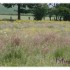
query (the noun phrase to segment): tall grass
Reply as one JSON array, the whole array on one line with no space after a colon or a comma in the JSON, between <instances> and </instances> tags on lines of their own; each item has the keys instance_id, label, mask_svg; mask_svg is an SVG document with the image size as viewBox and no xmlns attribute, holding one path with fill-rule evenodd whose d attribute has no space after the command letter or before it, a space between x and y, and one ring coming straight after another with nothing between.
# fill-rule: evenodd
<instances>
[{"instance_id":1,"label":"tall grass","mask_svg":"<svg viewBox=\"0 0 70 70\"><path fill-rule=\"evenodd\" d=\"M47 23L50 21L46 22L44 22L44 23L40 21L38 22L34 21L34 22L32 21L31 23L27 23L22 21L22 23L18 23L15 21L11 23L9 21L9 24L7 23L0 24L1 25L0 28L1 26L0 35L0 66L64 66L64 64L59 63L59 64L56 63L56 59L55 58L63 57L66 60L70 60L70 52L69 54L70 48L70 34L69 30L65 30L65 27L66 29L68 25L69 27L69 24L65 24L69 22L60 23L62 22L57 23L59 22L55 23L57 22L52 23L54 22ZM64 29L62 30L61 28L63 27ZM49 26L51 25L51 27L47 27ZM67 66L68 66L70 65L65 65ZM11 28L9 27L12 26ZM5 25L7 26L4 26Z\"/></svg>"}]
</instances>

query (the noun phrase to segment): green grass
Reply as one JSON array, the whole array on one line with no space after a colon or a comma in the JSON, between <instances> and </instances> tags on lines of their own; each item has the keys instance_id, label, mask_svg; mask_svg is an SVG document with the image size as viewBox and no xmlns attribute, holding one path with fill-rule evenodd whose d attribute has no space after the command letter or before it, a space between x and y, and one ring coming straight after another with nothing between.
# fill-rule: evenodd
<instances>
[{"instance_id":1,"label":"green grass","mask_svg":"<svg viewBox=\"0 0 70 70\"><path fill-rule=\"evenodd\" d=\"M69 64L64 64L60 63L58 64L56 63L56 59L54 59L58 57L62 57L66 60L70 60L70 22L66 21L67 22L63 21L59 22L60 21L43 21L45 20L40 21L26 20L28 21L22 20L19 21L17 20L13 22L7 21L0 21L0 66L70 66Z\"/></svg>"},{"instance_id":2,"label":"green grass","mask_svg":"<svg viewBox=\"0 0 70 70\"><path fill-rule=\"evenodd\" d=\"M6 20L10 19L11 16L13 20L14 18L16 20L18 16L16 15L0 15L0 20ZM34 20L34 16L27 14L23 14L25 15L21 15L21 19L24 20L29 20L29 16L30 18L30 20ZM46 15L45 20L50 20L48 16L47 17ZM52 20L54 20L54 17L52 17ZM44 21L44 18L43 19Z\"/></svg>"}]
</instances>

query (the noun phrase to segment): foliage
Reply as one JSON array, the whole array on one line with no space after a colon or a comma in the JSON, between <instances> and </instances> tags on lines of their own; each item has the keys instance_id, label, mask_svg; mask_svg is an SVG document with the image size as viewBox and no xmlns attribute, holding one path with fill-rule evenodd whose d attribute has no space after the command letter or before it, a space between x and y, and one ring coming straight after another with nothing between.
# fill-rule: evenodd
<instances>
[{"instance_id":1,"label":"foliage","mask_svg":"<svg viewBox=\"0 0 70 70\"><path fill-rule=\"evenodd\" d=\"M43 4L43 5L40 4L36 6L33 11L34 16L35 20L42 20L42 18L46 16L47 12L47 10L48 6Z\"/></svg>"},{"instance_id":2,"label":"foliage","mask_svg":"<svg viewBox=\"0 0 70 70\"><path fill-rule=\"evenodd\" d=\"M57 9L53 11L55 11L54 14L61 17L60 18L60 20L62 16L63 18L63 20L67 21L65 20L70 20L70 6L69 8L70 4L56 4L55 9Z\"/></svg>"},{"instance_id":3,"label":"foliage","mask_svg":"<svg viewBox=\"0 0 70 70\"><path fill-rule=\"evenodd\" d=\"M54 4L56 3L52 4L47 5L49 4L25 4L27 3L23 4L24 3L20 4L21 3L17 4L3 4L5 7L10 8L11 6L11 8L16 5L18 6L18 11L17 9L18 15L18 19L22 19L20 17L20 13L30 13L34 14L35 21L36 20L43 20L41 19L47 15L49 15L50 20L52 19L50 18L54 15L55 16L55 20L60 20L61 21L63 19L65 21L69 20L68 21L70 20L70 4L67 4L63 3L65 4L59 3L61 4L58 3ZM51 8L48 6L52 5L52 7Z\"/></svg>"},{"instance_id":4,"label":"foliage","mask_svg":"<svg viewBox=\"0 0 70 70\"><path fill-rule=\"evenodd\" d=\"M27 11L26 7L27 5L30 9L32 5L33 6L32 4L23 4L17 3L19 4L14 4L10 3L12 4L8 3L5 3L2 5L8 8L11 8L16 5L18 6L18 9L16 10L18 13L18 20L20 20L21 19L20 14L21 13L30 13L32 11L28 9Z\"/></svg>"}]
</instances>

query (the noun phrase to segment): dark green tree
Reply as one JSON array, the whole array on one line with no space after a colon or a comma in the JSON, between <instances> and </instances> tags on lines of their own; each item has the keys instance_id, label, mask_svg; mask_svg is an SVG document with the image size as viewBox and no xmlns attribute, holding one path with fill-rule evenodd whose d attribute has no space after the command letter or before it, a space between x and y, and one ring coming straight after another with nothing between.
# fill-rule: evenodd
<instances>
[{"instance_id":1,"label":"dark green tree","mask_svg":"<svg viewBox=\"0 0 70 70\"><path fill-rule=\"evenodd\" d=\"M52 15L53 17L54 12L53 8L49 8L48 11L48 15L50 19L51 22Z\"/></svg>"},{"instance_id":2,"label":"dark green tree","mask_svg":"<svg viewBox=\"0 0 70 70\"><path fill-rule=\"evenodd\" d=\"M18 11L17 9L18 15L18 20L20 20L20 10L21 4L8 4L6 3L2 5L8 8L11 8L15 6L13 5L17 5L18 7Z\"/></svg>"},{"instance_id":3,"label":"dark green tree","mask_svg":"<svg viewBox=\"0 0 70 70\"><path fill-rule=\"evenodd\" d=\"M7 3L5 3L2 5L8 8L11 8L15 6L16 4L18 8L17 10L18 14L18 20L19 20L22 18L20 17L21 13L27 13L31 12L31 9L33 6L33 4L22 4L24 3L20 4L21 3L15 4L10 3L12 4L8 3L10 4ZM28 9L27 11L26 7L27 5L30 9L30 10Z\"/></svg>"},{"instance_id":4,"label":"dark green tree","mask_svg":"<svg viewBox=\"0 0 70 70\"><path fill-rule=\"evenodd\" d=\"M48 5L46 4L36 4L33 9L34 19L37 20L43 20L41 19L47 15L47 13Z\"/></svg>"},{"instance_id":5,"label":"dark green tree","mask_svg":"<svg viewBox=\"0 0 70 70\"><path fill-rule=\"evenodd\" d=\"M56 4L55 9L58 9L53 11L55 11L54 15L58 14L57 15L57 17L60 16L60 21L63 16L63 20L65 21L70 20L70 4Z\"/></svg>"}]
</instances>

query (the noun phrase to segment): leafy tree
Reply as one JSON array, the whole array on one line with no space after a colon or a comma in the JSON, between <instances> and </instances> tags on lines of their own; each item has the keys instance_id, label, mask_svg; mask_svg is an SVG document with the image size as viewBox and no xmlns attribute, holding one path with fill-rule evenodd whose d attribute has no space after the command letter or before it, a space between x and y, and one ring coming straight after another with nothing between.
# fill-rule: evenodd
<instances>
[{"instance_id":1,"label":"leafy tree","mask_svg":"<svg viewBox=\"0 0 70 70\"><path fill-rule=\"evenodd\" d=\"M52 15L53 17L54 12L53 8L49 8L48 10L48 14L51 22Z\"/></svg>"},{"instance_id":2,"label":"leafy tree","mask_svg":"<svg viewBox=\"0 0 70 70\"><path fill-rule=\"evenodd\" d=\"M70 19L70 9L65 7L60 7L59 10L59 14L62 18L63 16L63 20L70 20L69 17ZM61 20L61 19L60 18L60 20Z\"/></svg>"},{"instance_id":3,"label":"leafy tree","mask_svg":"<svg viewBox=\"0 0 70 70\"><path fill-rule=\"evenodd\" d=\"M17 5L18 7L18 20L20 20L20 6L22 5L18 4L6 4L8 3L2 5L6 6L4 7L11 8L15 6L13 5Z\"/></svg>"},{"instance_id":4,"label":"leafy tree","mask_svg":"<svg viewBox=\"0 0 70 70\"><path fill-rule=\"evenodd\" d=\"M46 16L47 12L48 5L46 4L36 4L33 9L34 19L37 20L42 20L42 18Z\"/></svg>"},{"instance_id":5,"label":"leafy tree","mask_svg":"<svg viewBox=\"0 0 70 70\"><path fill-rule=\"evenodd\" d=\"M56 12L55 15L57 14L57 16L60 16L60 21L63 16L63 20L65 21L70 20L70 4L57 4L55 7L55 9L58 9L54 11Z\"/></svg>"},{"instance_id":6,"label":"leafy tree","mask_svg":"<svg viewBox=\"0 0 70 70\"><path fill-rule=\"evenodd\" d=\"M33 4L19 4L21 3L15 4L9 4L11 3L7 4L9 3L4 3L3 5L8 8L11 8L15 6L16 4L18 7L18 11L17 9L18 15L18 20L22 19L20 17L21 12L22 13L28 13L32 11L28 9L29 10L26 10L26 6L29 6L27 7L32 8Z\"/></svg>"},{"instance_id":7,"label":"leafy tree","mask_svg":"<svg viewBox=\"0 0 70 70\"><path fill-rule=\"evenodd\" d=\"M59 5L63 7L63 11L64 15L63 16L63 20L67 21L68 19L70 22L70 4L61 4Z\"/></svg>"},{"instance_id":8,"label":"leafy tree","mask_svg":"<svg viewBox=\"0 0 70 70\"><path fill-rule=\"evenodd\" d=\"M58 8L56 8L58 4L54 3L52 4L53 3L49 3L49 7L48 12L50 20L51 20L51 18L54 14L56 22L58 20L58 16L59 12L58 13ZM51 4L51 8L50 7Z\"/></svg>"}]
</instances>

